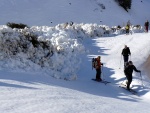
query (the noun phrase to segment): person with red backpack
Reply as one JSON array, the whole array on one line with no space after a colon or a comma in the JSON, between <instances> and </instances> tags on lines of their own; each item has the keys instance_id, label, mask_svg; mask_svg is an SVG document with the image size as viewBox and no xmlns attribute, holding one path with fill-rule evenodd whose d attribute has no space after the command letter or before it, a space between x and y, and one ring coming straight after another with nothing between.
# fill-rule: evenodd
<instances>
[{"instance_id":1,"label":"person with red backpack","mask_svg":"<svg viewBox=\"0 0 150 113\"><path fill-rule=\"evenodd\" d=\"M101 57L99 56L96 58L95 59L93 66L95 68L96 72L96 80L98 81L102 81L101 76L101 65L102 67L103 63L101 63Z\"/></svg>"}]
</instances>

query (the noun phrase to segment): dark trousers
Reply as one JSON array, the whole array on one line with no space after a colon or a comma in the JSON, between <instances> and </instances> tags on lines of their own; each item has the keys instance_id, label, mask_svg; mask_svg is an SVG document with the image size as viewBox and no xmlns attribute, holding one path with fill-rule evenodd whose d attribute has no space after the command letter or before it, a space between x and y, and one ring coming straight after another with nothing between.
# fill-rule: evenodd
<instances>
[{"instance_id":1,"label":"dark trousers","mask_svg":"<svg viewBox=\"0 0 150 113\"><path fill-rule=\"evenodd\" d=\"M148 32L148 26L145 26L146 32Z\"/></svg>"},{"instance_id":2,"label":"dark trousers","mask_svg":"<svg viewBox=\"0 0 150 113\"><path fill-rule=\"evenodd\" d=\"M129 58L127 54L126 56L122 56L124 57L124 66L126 66L126 62L127 63Z\"/></svg>"},{"instance_id":3,"label":"dark trousers","mask_svg":"<svg viewBox=\"0 0 150 113\"><path fill-rule=\"evenodd\" d=\"M130 87L130 85L132 81L132 75L126 75L128 81L127 84L127 89L131 88Z\"/></svg>"},{"instance_id":4,"label":"dark trousers","mask_svg":"<svg viewBox=\"0 0 150 113\"><path fill-rule=\"evenodd\" d=\"M126 29L126 34L129 34L129 29Z\"/></svg>"},{"instance_id":5,"label":"dark trousers","mask_svg":"<svg viewBox=\"0 0 150 113\"><path fill-rule=\"evenodd\" d=\"M128 57L129 59L128 55L123 56L124 58L124 62L128 62Z\"/></svg>"},{"instance_id":6,"label":"dark trousers","mask_svg":"<svg viewBox=\"0 0 150 113\"><path fill-rule=\"evenodd\" d=\"M100 69L96 69L96 78L97 80L101 79L101 69L99 68Z\"/></svg>"}]
</instances>

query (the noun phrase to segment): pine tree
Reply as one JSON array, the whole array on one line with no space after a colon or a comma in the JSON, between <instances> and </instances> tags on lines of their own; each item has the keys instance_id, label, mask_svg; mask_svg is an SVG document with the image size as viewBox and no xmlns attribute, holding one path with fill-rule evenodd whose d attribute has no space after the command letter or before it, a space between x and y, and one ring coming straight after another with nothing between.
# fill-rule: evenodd
<instances>
[{"instance_id":1,"label":"pine tree","mask_svg":"<svg viewBox=\"0 0 150 113\"><path fill-rule=\"evenodd\" d=\"M128 0L128 8L131 9L132 0Z\"/></svg>"},{"instance_id":2,"label":"pine tree","mask_svg":"<svg viewBox=\"0 0 150 113\"><path fill-rule=\"evenodd\" d=\"M132 0L118 0L119 5L122 6L128 13L128 9L131 9L131 6Z\"/></svg>"}]
</instances>

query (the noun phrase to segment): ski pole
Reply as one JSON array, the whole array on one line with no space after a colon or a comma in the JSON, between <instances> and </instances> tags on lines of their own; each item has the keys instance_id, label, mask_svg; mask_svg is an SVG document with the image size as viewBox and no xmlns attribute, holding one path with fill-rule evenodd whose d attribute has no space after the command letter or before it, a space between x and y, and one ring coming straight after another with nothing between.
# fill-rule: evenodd
<instances>
[{"instance_id":1,"label":"ski pole","mask_svg":"<svg viewBox=\"0 0 150 113\"><path fill-rule=\"evenodd\" d=\"M142 78L141 73L140 71L140 74L142 85L144 87Z\"/></svg>"},{"instance_id":2,"label":"ski pole","mask_svg":"<svg viewBox=\"0 0 150 113\"><path fill-rule=\"evenodd\" d=\"M122 55L121 56L120 63L119 70L121 67Z\"/></svg>"},{"instance_id":3,"label":"ski pole","mask_svg":"<svg viewBox=\"0 0 150 113\"><path fill-rule=\"evenodd\" d=\"M103 69L103 64L101 69L102 73L101 71L102 75L102 80L104 80L104 76Z\"/></svg>"},{"instance_id":4,"label":"ski pole","mask_svg":"<svg viewBox=\"0 0 150 113\"><path fill-rule=\"evenodd\" d=\"M131 54L130 56L130 62L131 60Z\"/></svg>"},{"instance_id":5,"label":"ski pole","mask_svg":"<svg viewBox=\"0 0 150 113\"><path fill-rule=\"evenodd\" d=\"M94 62L94 58L92 58L92 69L93 71Z\"/></svg>"}]
</instances>

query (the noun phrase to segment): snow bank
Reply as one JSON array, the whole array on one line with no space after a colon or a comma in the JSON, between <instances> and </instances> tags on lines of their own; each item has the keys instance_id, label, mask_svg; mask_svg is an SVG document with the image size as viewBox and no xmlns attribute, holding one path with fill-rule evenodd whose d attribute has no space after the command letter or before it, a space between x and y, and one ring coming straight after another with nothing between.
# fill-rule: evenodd
<instances>
[{"instance_id":1,"label":"snow bank","mask_svg":"<svg viewBox=\"0 0 150 113\"><path fill-rule=\"evenodd\" d=\"M6 26L0 26L0 65L2 69L8 69L12 70L17 69L25 71L41 72L45 74L47 74L56 78L60 78L69 80L76 79L77 75L76 74L78 70L79 68L80 70L80 63L82 63L82 59L79 56L82 54L86 54L87 49L83 44L83 42L86 38L103 37L121 34L125 32L121 32L124 28L119 29L115 26L113 29L109 27L104 25L90 24L72 24L66 23L64 24L58 24L58 25L54 27L42 26L32 26L31 28L19 29L12 29ZM131 32L141 32L142 28L138 31L138 28L134 28Z\"/></svg>"}]
</instances>

